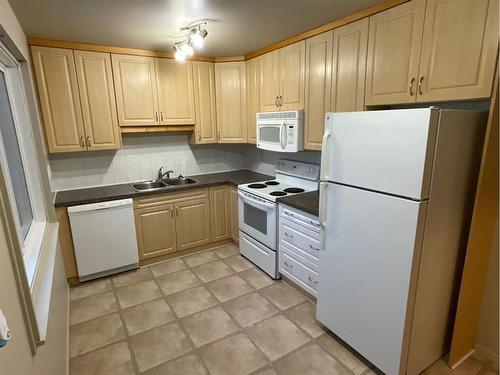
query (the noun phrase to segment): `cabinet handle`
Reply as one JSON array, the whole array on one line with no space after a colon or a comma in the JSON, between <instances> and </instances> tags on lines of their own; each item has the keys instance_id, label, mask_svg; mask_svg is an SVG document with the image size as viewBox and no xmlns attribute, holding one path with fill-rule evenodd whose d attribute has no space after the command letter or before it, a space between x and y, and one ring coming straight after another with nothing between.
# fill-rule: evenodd
<instances>
[{"instance_id":1,"label":"cabinet handle","mask_svg":"<svg viewBox=\"0 0 500 375\"><path fill-rule=\"evenodd\" d=\"M280 108L282 105L282 97L280 94L278 98L278 104Z\"/></svg>"},{"instance_id":2,"label":"cabinet handle","mask_svg":"<svg viewBox=\"0 0 500 375\"><path fill-rule=\"evenodd\" d=\"M313 280L310 276L308 276L308 280L313 283L316 284L318 284L318 281Z\"/></svg>"},{"instance_id":3,"label":"cabinet handle","mask_svg":"<svg viewBox=\"0 0 500 375\"><path fill-rule=\"evenodd\" d=\"M84 138L82 135L80 138L80 145L81 147L85 147L85 143Z\"/></svg>"},{"instance_id":4,"label":"cabinet handle","mask_svg":"<svg viewBox=\"0 0 500 375\"><path fill-rule=\"evenodd\" d=\"M87 147L91 147L91 140L90 136L87 136L86 140L87 146Z\"/></svg>"},{"instance_id":5,"label":"cabinet handle","mask_svg":"<svg viewBox=\"0 0 500 375\"><path fill-rule=\"evenodd\" d=\"M294 214L288 211L285 211L285 214L293 217L294 215Z\"/></svg>"},{"instance_id":6,"label":"cabinet handle","mask_svg":"<svg viewBox=\"0 0 500 375\"><path fill-rule=\"evenodd\" d=\"M275 106L278 107L278 96L276 96L275 99Z\"/></svg>"},{"instance_id":7,"label":"cabinet handle","mask_svg":"<svg viewBox=\"0 0 500 375\"><path fill-rule=\"evenodd\" d=\"M413 86L415 81L415 77L412 77L410 82L409 87L410 96L413 96L414 94L413 90Z\"/></svg>"},{"instance_id":8,"label":"cabinet handle","mask_svg":"<svg viewBox=\"0 0 500 375\"><path fill-rule=\"evenodd\" d=\"M288 238L293 238L294 236L289 234L286 232L284 232L285 236L290 237Z\"/></svg>"},{"instance_id":9,"label":"cabinet handle","mask_svg":"<svg viewBox=\"0 0 500 375\"><path fill-rule=\"evenodd\" d=\"M176 213L177 218L179 216L178 209L178 208L175 209Z\"/></svg>"},{"instance_id":10,"label":"cabinet handle","mask_svg":"<svg viewBox=\"0 0 500 375\"><path fill-rule=\"evenodd\" d=\"M163 116L163 112L161 110L160 114L161 122L165 121L164 120Z\"/></svg>"},{"instance_id":11,"label":"cabinet handle","mask_svg":"<svg viewBox=\"0 0 500 375\"><path fill-rule=\"evenodd\" d=\"M321 249L313 247L310 243L309 246L312 250L318 251Z\"/></svg>"},{"instance_id":12,"label":"cabinet handle","mask_svg":"<svg viewBox=\"0 0 500 375\"><path fill-rule=\"evenodd\" d=\"M202 133L198 132L198 141L201 141L201 134Z\"/></svg>"},{"instance_id":13,"label":"cabinet handle","mask_svg":"<svg viewBox=\"0 0 500 375\"><path fill-rule=\"evenodd\" d=\"M293 268L293 265L289 265L286 261L284 261L284 265L290 268Z\"/></svg>"},{"instance_id":14,"label":"cabinet handle","mask_svg":"<svg viewBox=\"0 0 500 375\"><path fill-rule=\"evenodd\" d=\"M320 224L311 220L310 219L310 224L316 226L316 227L320 227Z\"/></svg>"},{"instance_id":15,"label":"cabinet handle","mask_svg":"<svg viewBox=\"0 0 500 375\"><path fill-rule=\"evenodd\" d=\"M158 122L159 122L158 113L159 112L155 111L155 121Z\"/></svg>"},{"instance_id":16,"label":"cabinet handle","mask_svg":"<svg viewBox=\"0 0 500 375\"><path fill-rule=\"evenodd\" d=\"M174 216L174 214L172 209L169 209L172 219Z\"/></svg>"},{"instance_id":17,"label":"cabinet handle","mask_svg":"<svg viewBox=\"0 0 500 375\"><path fill-rule=\"evenodd\" d=\"M221 140L221 132L222 131L218 130L218 140Z\"/></svg>"},{"instance_id":18,"label":"cabinet handle","mask_svg":"<svg viewBox=\"0 0 500 375\"><path fill-rule=\"evenodd\" d=\"M423 95L422 88L422 83L424 79L424 78L425 77L421 76L418 83L418 91L419 95Z\"/></svg>"}]
</instances>

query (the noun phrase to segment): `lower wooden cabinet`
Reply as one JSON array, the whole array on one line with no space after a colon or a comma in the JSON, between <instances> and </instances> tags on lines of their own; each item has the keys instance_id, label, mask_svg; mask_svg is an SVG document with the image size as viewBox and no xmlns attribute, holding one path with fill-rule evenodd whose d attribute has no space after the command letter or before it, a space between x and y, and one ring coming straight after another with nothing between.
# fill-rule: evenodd
<instances>
[{"instance_id":1,"label":"lower wooden cabinet","mask_svg":"<svg viewBox=\"0 0 500 375\"><path fill-rule=\"evenodd\" d=\"M174 205L171 204L148 208L139 209L135 211L135 216L136 230L140 259L143 260L167 254L177 250L176 228L174 217Z\"/></svg>"},{"instance_id":2,"label":"lower wooden cabinet","mask_svg":"<svg viewBox=\"0 0 500 375\"><path fill-rule=\"evenodd\" d=\"M208 198L202 198L204 199L190 200L175 204L175 222L177 237L178 250L184 250L209 243L211 242L210 225L210 207Z\"/></svg>"},{"instance_id":3,"label":"lower wooden cabinet","mask_svg":"<svg viewBox=\"0 0 500 375\"><path fill-rule=\"evenodd\" d=\"M228 185L223 185L209 188L210 202L210 210L211 222L212 240L217 241L230 238L231 234L230 212L229 189Z\"/></svg>"},{"instance_id":4,"label":"lower wooden cabinet","mask_svg":"<svg viewBox=\"0 0 500 375\"><path fill-rule=\"evenodd\" d=\"M239 227L238 204L238 191L236 187L231 187L230 192L230 213L231 233L231 237L234 242L239 243Z\"/></svg>"}]
</instances>

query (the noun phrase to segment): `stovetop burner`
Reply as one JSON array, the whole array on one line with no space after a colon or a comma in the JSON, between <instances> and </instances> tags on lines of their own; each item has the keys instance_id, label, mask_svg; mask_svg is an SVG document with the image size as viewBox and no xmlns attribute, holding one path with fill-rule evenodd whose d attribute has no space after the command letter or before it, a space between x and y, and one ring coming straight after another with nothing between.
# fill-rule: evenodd
<instances>
[{"instance_id":1,"label":"stovetop burner","mask_svg":"<svg viewBox=\"0 0 500 375\"><path fill-rule=\"evenodd\" d=\"M256 183L248 185L249 188L256 189L262 189L267 187L267 185L260 183Z\"/></svg>"},{"instance_id":2,"label":"stovetop burner","mask_svg":"<svg viewBox=\"0 0 500 375\"><path fill-rule=\"evenodd\" d=\"M292 188L288 188L284 189L285 192L290 193L301 193L305 191L305 190L301 188L291 187Z\"/></svg>"},{"instance_id":3,"label":"stovetop burner","mask_svg":"<svg viewBox=\"0 0 500 375\"><path fill-rule=\"evenodd\" d=\"M266 185L271 186L279 185L280 183L278 181L272 180L273 181L269 181L265 182Z\"/></svg>"},{"instance_id":4,"label":"stovetop burner","mask_svg":"<svg viewBox=\"0 0 500 375\"><path fill-rule=\"evenodd\" d=\"M283 191L275 191L268 193L273 196L283 196L287 195L287 193Z\"/></svg>"}]
</instances>

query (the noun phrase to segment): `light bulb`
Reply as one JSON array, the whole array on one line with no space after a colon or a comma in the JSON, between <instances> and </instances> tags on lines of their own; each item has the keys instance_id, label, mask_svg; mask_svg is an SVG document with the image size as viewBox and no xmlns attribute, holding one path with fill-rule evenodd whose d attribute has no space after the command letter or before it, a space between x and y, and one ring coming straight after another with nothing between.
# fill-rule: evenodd
<instances>
[{"instance_id":1,"label":"light bulb","mask_svg":"<svg viewBox=\"0 0 500 375\"><path fill-rule=\"evenodd\" d=\"M175 56L176 60L183 61L186 59L186 54L183 50L177 49L175 53Z\"/></svg>"},{"instance_id":2,"label":"light bulb","mask_svg":"<svg viewBox=\"0 0 500 375\"><path fill-rule=\"evenodd\" d=\"M198 48L202 48L203 46L204 38L197 32L191 36L191 40L194 46Z\"/></svg>"},{"instance_id":3,"label":"light bulb","mask_svg":"<svg viewBox=\"0 0 500 375\"><path fill-rule=\"evenodd\" d=\"M192 56L194 52L193 47L188 43L184 43L181 47L181 52L182 50L185 54L186 55Z\"/></svg>"}]
</instances>

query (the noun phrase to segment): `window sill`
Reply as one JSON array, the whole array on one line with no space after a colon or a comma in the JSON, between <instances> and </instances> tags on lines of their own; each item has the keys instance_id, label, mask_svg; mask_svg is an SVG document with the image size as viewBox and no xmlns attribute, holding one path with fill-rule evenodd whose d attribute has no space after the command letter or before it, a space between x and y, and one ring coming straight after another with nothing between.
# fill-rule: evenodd
<instances>
[{"instance_id":1,"label":"window sill","mask_svg":"<svg viewBox=\"0 0 500 375\"><path fill-rule=\"evenodd\" d=\"M45 240L46 230L48 226L47 222L33 221L32 225L30 229L26 238L26 241L23 247L23 258L28 284L32 290L34 278L36 273L39 262L42 247Z\"/></svg>"}]
</instances>

